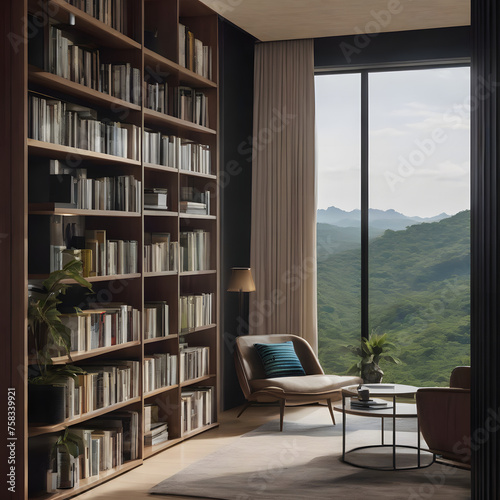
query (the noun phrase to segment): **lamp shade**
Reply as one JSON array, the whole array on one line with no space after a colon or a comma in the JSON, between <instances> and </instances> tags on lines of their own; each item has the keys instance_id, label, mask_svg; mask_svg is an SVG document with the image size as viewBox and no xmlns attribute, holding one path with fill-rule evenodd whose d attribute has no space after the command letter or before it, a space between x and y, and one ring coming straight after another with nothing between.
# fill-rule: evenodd
<instances>
[{"instance_id":1,"label":"lamp shade","mask_svg":"<svg viewBox=\"0 0 500 500\"><path fill-rule=\"evenodd\" d=\"M229 284L227 291L234 292L251 292L255 291L255 285L252 276L250 268L232 268L232 272Z\"/></svg>"}]
</instances>

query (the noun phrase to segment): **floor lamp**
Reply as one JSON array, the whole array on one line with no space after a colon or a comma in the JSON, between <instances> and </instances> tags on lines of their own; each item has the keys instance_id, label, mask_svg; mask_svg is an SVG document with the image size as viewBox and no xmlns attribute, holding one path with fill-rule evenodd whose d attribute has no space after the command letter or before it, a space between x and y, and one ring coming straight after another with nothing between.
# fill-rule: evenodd
<instances>
[{"instance_id":1,"label":"floor lamp","mask_svg":"<svg viewBox=\"0 0 500 500\"><path fill-rule=\"evenodd\" d=\"M239 318L243 319L243 292L252 292L256 290L254 282L252 276L250 268L235 267L230 270L232 271L227 291L232 292L239 292Z\"/></svg>"}]
</instances>

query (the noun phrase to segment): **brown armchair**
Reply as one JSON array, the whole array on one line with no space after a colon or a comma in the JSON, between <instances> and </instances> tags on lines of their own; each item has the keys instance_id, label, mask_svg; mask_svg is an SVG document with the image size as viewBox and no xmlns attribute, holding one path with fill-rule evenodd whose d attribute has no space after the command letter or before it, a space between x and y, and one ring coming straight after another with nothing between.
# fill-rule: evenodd
<instances>
[{"instance_id":1,"label":"brown armchair","mask_svg":"<svg viewBox=\"0 0 500 500\"><path fill-rule=\"evenodd\" d=\"M348 386L362 383L362 379L354 376L348 376L326 375L308 342L302 338L294 335L250 335L237 337L234 357L238 379L247 403L238 415L238 417L253 403L262 403L280 401L280 431L283 431L283 422L284 410L286 402L301 404L325 401L328 405L334 426L335 420L331 402L341 398L341 388ZM286 342L292 341L297 355L306 374L305 376L295 376L271 378L267 378L262 361L254 345L256 343L265 343L269 344Z\"/></svg>"},{"instance_id":2,"label":"brown armchair","mask_svg":"<svg viewBox=\"0 0 500 500\"><path fill-rule=\"evenodd\" d=\"M470 384L470 367L456 367L450 376L450 388L422 388L417 391L416 396L417 410L421 432L429 448L434 454L442 456L444 462L448 461L465 468L470 468Z\"/></svg>"}]
</instances>

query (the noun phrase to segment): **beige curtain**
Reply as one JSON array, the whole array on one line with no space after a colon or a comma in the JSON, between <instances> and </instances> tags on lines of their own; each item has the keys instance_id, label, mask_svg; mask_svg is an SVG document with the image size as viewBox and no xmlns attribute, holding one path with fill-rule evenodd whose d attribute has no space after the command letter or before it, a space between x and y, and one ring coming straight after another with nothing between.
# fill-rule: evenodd
<instances>
[{"instance_id":1,"label":"beige curtain","mask_svg":"<svg viewBox=\"0 0 500 500\"><path fill-rule=\"evenodd\" d=\"M293 333L305 338L317 352L316 293L316 205L315 194L314 73L313 40L297 40L257 44L255 56L254 124L252 201L251 266L257 290L250 297L249 330L251 334L276 334Z\"/></svg>"}]
</instances>

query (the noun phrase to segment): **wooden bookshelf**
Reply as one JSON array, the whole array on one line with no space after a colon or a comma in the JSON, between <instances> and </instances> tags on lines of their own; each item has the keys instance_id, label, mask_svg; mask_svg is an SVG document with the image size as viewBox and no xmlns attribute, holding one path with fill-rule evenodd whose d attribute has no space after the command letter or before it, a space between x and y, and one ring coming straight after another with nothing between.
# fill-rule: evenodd
<instances>
[{"instance_id":1,"label":"wooden bookshelf","mask_svg":"<svg viewBox=\"0 0 500 500\"><path fill-rule=\"evenodd\" d=\"M142 464L144 459L200 433L217 427L220 385L219 374L219 205L217 189L218 171L218 16L198 0L127 0L127 21L123 33L63 0L17 2L10 0L21 20L30 15L51 18L41 28L45 54L43 67L30 58L34 44L22 54L22 61L19 65L18 90L20 118L13 122L17 161L12 167L19 179L18 189L23 210L18 214L20 231L17 240L25 242L16 265L25 271L14 303L27 303L28 283L46 279L49 272L33 267L38 274L28 274L28 238L38 221L56 218L85 221L85 229L105 229L109 239L138 241L138 273L86 277L92 285L97 301L126 304L141 312L140 339L78 352L52 358L53 364L102 365L131 360L140 364L139 396L51 425L28 424L27 384L23 376L23 389L18 408L25 432L19 453L26 467L17 469L20 498L60 500L75 496ZM142 146L138 160L37 140L30 137L47 137L32 132L28 95L31 91L50 99L88 108L104 123L124 123L139 127L140 142L145 130L180 139L175 148L193 141L205 163L199 162L209 174L146 162ZM79 426L94 419L130 411L139 412L138 458L80 481L78 487L47 493L39 490L27 492L33 470L28 470L29 443L53 439L68 427ZM140 105L113 96L51 72L46 51L50 36L50 26L60 26L65 32L77 35L71 43L78 44L80 40L92 41L92 50L99 50L100 63L111 64L130 63L132 68L140 68L141 92L152 73L173 87L187 86L207 95L208 127L173 116L173 109L164 114L147 108L143 95ZM48 160L58 160L67 167L87 169L89 178L111 177L129 175L142 182L142 189L167 186L169 211L143 209L139 212L66 208L53 202L33 202L26 197L30 169L45 165ZM145 272L143 264L145 233L170 233L172 242L180 242L180 233L188 229L200 229L210 233L210 270L186 272L173 271ZM213 386L212 423L187 433L182 433L181 410L182 392ZM189 28L211 52L211 79L207 78L179 64L178 32L180 24L190 18ZM156 354L177 356L177 383L147 392L143 390L144 362ZM210 324L181 332L180 297L188 294L197 295L212 294L212 320ZM180 383L180 343L193 347L209 347L208 375ZM145 340L144 304L165 301L168 305L168 335ZM158 404L160 418L168 423L169 441L152 446L144 446L145 405ZM187 186L193 186L202 193L210 192L210 215L195 215L180 213L181 191ZM25 361L15 371L25 374L33 360L27 332L17 340L18 358ZM145 31L151 31L160 18L158 53L144 46ZM26 325L26 309L24 305L16 324ZM106 151L120 151L103 142ZM150 155L156 161L163 157ZM144 192L140 206L144 207ZM71 142L82 145L86 141Z\"/></svg>"}]
</instances>

